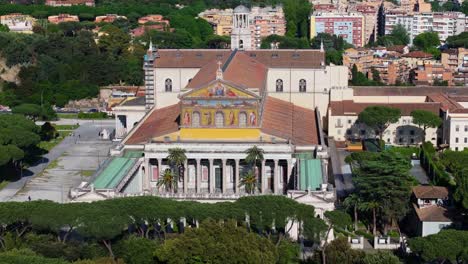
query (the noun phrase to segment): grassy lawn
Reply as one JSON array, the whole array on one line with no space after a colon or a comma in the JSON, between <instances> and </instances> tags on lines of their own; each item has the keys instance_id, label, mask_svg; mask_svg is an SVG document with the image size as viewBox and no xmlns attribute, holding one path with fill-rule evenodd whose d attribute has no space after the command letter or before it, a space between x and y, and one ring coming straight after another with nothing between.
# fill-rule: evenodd
<instances>
[{"instance_id":1,"label":"grassy lawn","mask_svg":"<svg viewBox=\"0 0 468 264\"><path fill-rule=\"evenodd\" d=\"M38 147L43 149L47 151L49 151L54 147L60 143L64 138L72 133L71 131L58 131L59 135L58 137L49 141L41 141L38 145Z\"/></svg>"},{"instance_id":2,"label":"grassy lawn","mask_svg":"<svg viewBox=\"0 0 468 264\"><path fill-rule=\"evenodd\" d=\"M69 119L77 119L78 117L78 113L57 113L58 118Z\"/></svg>"},{"instance_id":3,"label":"grassy lawn","mask_svg":"<svg viewBox=\"0 0 468 264\"><path fill-rule=\"evenodd\" d=\"M78 125L59 125L53 124L53 125L56 129L56 130L60 131L61 130L74 130L78 128L80 126Z\"/></svg>"},{"instance_id":4,"label":"grassy lawn","mask_svg":"<svg viewBox=\"0 0 468 264\"><path fill-rule=\"evenodd\" d=\"M81 176L86 177L91 177L94 173L96 171L92 170L82 170L81 172Z\"/></svg>"},{"instance_id":5,"label":"grassy lawn","mask_svg":"<svg viewBox=\"0 0 468 264\"><path fill-rule=\"evenodd\" d=\"M1 182L0 183L0 191L10 183L9 181L5 180Z\"/></svg>"}]
</instances>

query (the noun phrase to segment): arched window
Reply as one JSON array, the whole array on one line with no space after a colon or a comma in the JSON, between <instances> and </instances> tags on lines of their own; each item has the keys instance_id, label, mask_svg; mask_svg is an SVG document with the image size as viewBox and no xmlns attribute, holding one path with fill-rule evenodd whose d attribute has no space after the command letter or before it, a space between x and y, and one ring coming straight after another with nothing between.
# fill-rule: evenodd
<instances>
[{"instance_id":1,"label":"arched window","mask_svg":"<svg viewBox=\"0 0 468 264\"><path fill-rule=\"evenodd\" d=\"M299 92L306 92L307 86L306 81L305 79L301 79L299 82Z\"/></svg>"},{"instance_id":2,"label":"arched window","mask_svg":"<svg viewBox=\"0 0 468 264\"><path fill-rule=\"evenodd\" d=\"M168 78L168 79L165 80L165 91L168 92L172 92L172 80Z\"/></svg>"},{"instance_id":3,"label":"arched window","mask_svg":"<svg viewBox=\"0 0 468 264\"><path fill-rule=\"evenodd\" d=\"M239 40L239 49L243 49L244 45L243 40Z\"/></svg>"},{"instance_id":4,"label":"arched window","mask_svg":"<svg viewBox=\"0 0 468 264\"><path fill-rule=\"evenodd\" d=\"M247 114L245 112L241 112L240 114L239 112L239 119L238 117L239 122L239 126L241 127L245 127L247 124Z\"/></svg>"},{"instance_id":5,"label":"arched window","mask_svg":"<svg viewBox=\"0 0 468 264\"><path fill-rule=\"evenodd\" d=\"M276 82L276 92L283 92L283 80L281 79L277 79Z\"/></svg>"},{"instance_id":6,"label":"arched window","mask_svg":"<svg viewBox=\"0 0 468 264\"><path fill-rule=\"evenodd\" d=\"M199 127L200 125L200 113L198 112L193 112L192 117L192 127Z\"/></svg>"},{"instance_id":7,"label":"arched window","mask_svg":"<svg viewBox=\"0 0 468 264\"><path fill-rule=\"evenodd\" d=\"M215 116L215 126L218 127L224 127L224 114L221 112L217 112Z\"/></svg>"}]
</instances>

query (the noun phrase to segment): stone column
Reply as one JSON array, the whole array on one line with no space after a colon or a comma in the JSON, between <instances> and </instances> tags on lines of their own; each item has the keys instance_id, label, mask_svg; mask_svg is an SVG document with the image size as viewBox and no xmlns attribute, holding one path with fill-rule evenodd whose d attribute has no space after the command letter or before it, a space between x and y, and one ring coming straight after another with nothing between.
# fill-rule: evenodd
<instances>
[{"instance_id":1,"label":"stone column","mask_svg":"<svg viewBox=\"0 0 468 264\"><path fill-rule=\"evenodd\" d=\"M280 188L280 178L278 164L278 159L275 159L274 162L274 167L273 180L274 186L273 193L278 194L280 194L281 193Z\"/></svg>"},{"instance_id":2,"label":"stone column","mask_svg":"<svg viewBox=\"0 0 468 264\"><path fill-rule=\"evenodd\" d=\"M287 183L285 184L289 185L289 181L290 183L292 179L292 162L289 158L287 161L287 175L286 180L287 178ZM295 185L293 188L294 191L295 187Z\"/></svg>"},{"instance_id":3,"label":"stone column","mask_svg":"<svg viewBox=\"0 0 468 264\"><path fill-rule=\"evenodd\" d=\"M266 171L265 167L266 161L264 160L262 160L261 165L261 191L262 193L266 193L267 186Z\"/></svg>"},{"instance_id":4,"label":"stone column","mask_svg":"<svg viewBox=\"0 0 468 264\"><path fill-rule=\"evenodd\" d=\"M183 189L184 193L186 194L188 190L188 160L186 159L184 163L184 168Z\"/></svg>"},{"instance_id":5,"label":"stone column","mask_svg":"<svg viewBox=\"0 0 468 264\"><path fill-rule=\"evenodd\" d=\"M239 175L239 168L240 170L239 165L240 161L239 159L235 159L235 170L234 191L235 193L239 193L239 186L240 182Z\"/></svg>"},{"instance_id":6,"label":"stone column","mask_svg":"<svg viewBox=\"0 0 468 264\"><path fill-rule=\"evenodd\" d=\"M222 193L225 194L227 190L227 161L226 159L222 159Z\"/></svg>"},{"instance_id":7,"label":"stone column","mask_svg":"<svg viewBox=\"0 0 468 264\"><path fill-rule=\"evenodd\" d=\"M215 181L214 165L213 167L214 160L213 159L209 159L209 191L210 193L214 193L215 189L214 187Z\"/></svg>"},{"instance_id":8,"label":"stone column","mask_svg":"<svg viewBox=\"0 0 468 264\"><path fill-rule=\"evenodd\" d=\"M201 187L201 175L202 171L201 166L201 159L197 158L199 159L196 159L196 191L198 193L200 193Z\"/></svg>"},{"instance_id":9,"label":"stone column","mask_svg":"<svg viewBox=\"0 0 468 264\"><path fill-rule=\"evenodd\" d=\"M151 174L150 167L150 160L149 158L145 158L144 162L145 166L144 164L145 171L144 169L145 175L143 175L144 179L143 187L143 191L150 191L151 188L150 183Z\"/></svg>"}]
</instances>

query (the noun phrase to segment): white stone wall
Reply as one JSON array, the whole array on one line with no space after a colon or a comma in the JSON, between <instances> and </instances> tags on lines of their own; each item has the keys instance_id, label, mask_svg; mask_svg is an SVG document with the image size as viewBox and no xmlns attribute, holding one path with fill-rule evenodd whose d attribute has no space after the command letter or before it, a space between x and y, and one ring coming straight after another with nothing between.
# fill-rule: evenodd
<instances>
[{"instance_id":1,"label":"white stone wall","mask_svg":"<svg viewBox=\"0 0 468 264\"><path fill-rule=\"evenodd\" d=\"M443 228L450 225L452 223L450 222L422 222L422 225L421 236L427 236L432 234L436 234L440 232Z\"/></svg>"},{"instance_id":2,"label":"white stone wall","mask_svg":"<svg viewBox=\"0 0 468 264\"><path fill-rule=\"evenodd\" d=\"M358 115L350 116L333 116L329 115L328 120L328 135L333 137L338 141L345 141L347 136L361 137L362 139L367 138L375 138L374 132L362 124L356 125L355 123L358 118ZM402 116L397 123L391 124L384 133L383 139L386 144L395 145L411 145L420 143L422 135L422 131L418 126L413 124L411 116ZM428 128L426 132L426 137L425 141L430 141L435 145L437 142L437 129L432 128ZM365 134L361 134L361 130L365 130ZM412 138L415 139L413 143L409 140ZM413 136L410 131L415 131ZM351 134L347 134L349 130L351 130ZM403 133L398 133L397 131L403 131ZM400 138L404 139L400 142Z\"/></svg>"},{"instance_id":3,"label":"white stone wall","mask_svg":"<svg viewBox=\"0 0 468 264\"><path fill-rule=\"evenodd\" d=\"M444 141L449 144L451 150L455 150L462 151L463 149L468 147L468 114L449 114L449 117L445 123Z\"/></svg>"}]
</instances>

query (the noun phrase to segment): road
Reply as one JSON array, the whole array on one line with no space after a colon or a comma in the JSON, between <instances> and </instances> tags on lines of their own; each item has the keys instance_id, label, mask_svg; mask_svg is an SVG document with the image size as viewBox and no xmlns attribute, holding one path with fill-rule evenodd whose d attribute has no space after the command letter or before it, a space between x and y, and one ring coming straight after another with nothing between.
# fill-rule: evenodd
<instances>
[{"instance_id":1,"label":"road","mask_svg":"<svg viewBox=\"0 0 468 264\"><path fill-rule=\"evenodd\" d=\"M29 196L33 199L45 199L60 202L64 202L68 201L68 193L70 188L78 186L83 179L84 175L89 176L106 158L112 145L112 141L99 139L98 132L105 128L112 132L114 125L114 120L93 121L83 120L64 119L53 123L62 124L72 124L81 123L80 127L74 131L75 136L66 137L60 144L55 147L48 153L36 164L28 168L21 180L8 184L0 193L0 201L27 201Z\"/></svg>"},{"instance_id":2,"label":"road","mask_svg":"<svg viewBox=\"0 0 468 264\"><path fill-rule=\"evenodd\" d=\"M419 184L424 185L428 185L430 182L428 177L424 169L421 167L420 160L411 160L412 167L410 171L411 176L412 175L418 180Z\"/></svg>"},{"instance_id":3,"label":"road","mask_svg":"<svg viewBox=\"0 0 468 264\"><path fill-rule=\"evenodd\" d=\"M335 185L337 197L341 198L345 197L354 190L354 186L352 182L352 175L351 170L349 165L345 163L344 159L349 153L342 149L337 149L335 143L333 139L329 139L329 151L331 159L332 167L332 171L334 178Z\"/></svg>"}]
</instances>

